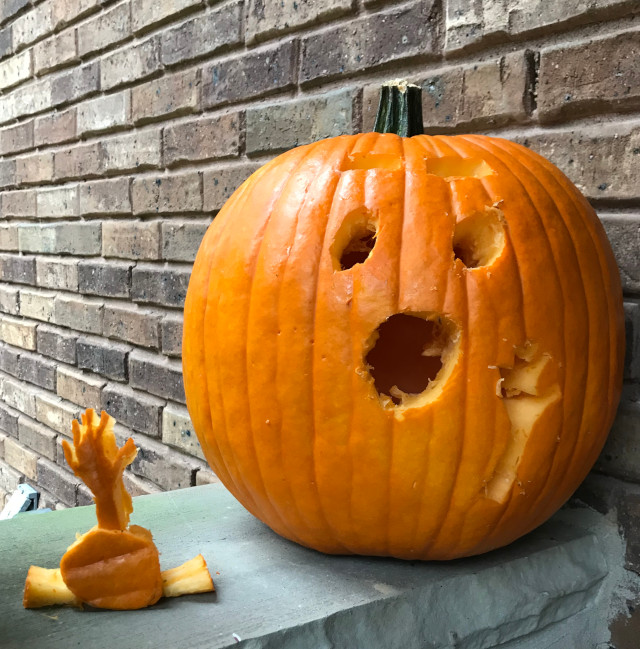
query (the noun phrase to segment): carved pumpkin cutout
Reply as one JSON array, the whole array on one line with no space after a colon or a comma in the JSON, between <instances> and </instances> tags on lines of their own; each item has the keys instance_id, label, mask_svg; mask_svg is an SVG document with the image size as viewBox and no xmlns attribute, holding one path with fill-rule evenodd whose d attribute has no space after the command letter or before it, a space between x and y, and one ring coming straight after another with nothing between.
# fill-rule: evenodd
<instances>
[{"instance_id":1,"label":"carved pumpkin cutout","mask_svg":"<svg viewBox=\"0 0 640 649\"><path fill-rule=\"evenodd\" d=\"M330 139L289 151L257 171L230 199L205 236L194 267L185 308L183 359L188 408L208 461L226 486L252 513L286 538L322 551L440 560L479 553L512 541L547 519L572 493L593 464L603 444L619 399L624 342L620 282L612 253L596 215L573 185L551 164L525 148L503 140L479 136L434 137L372 133Z\"/></svg>"}]
</instances>

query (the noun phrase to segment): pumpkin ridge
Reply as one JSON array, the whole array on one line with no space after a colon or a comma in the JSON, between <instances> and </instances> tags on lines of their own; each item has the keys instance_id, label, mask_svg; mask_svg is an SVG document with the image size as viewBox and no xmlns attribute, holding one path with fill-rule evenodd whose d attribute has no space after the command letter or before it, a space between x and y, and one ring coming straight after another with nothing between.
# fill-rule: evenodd
<instances>
[{"instance_id":1,"label":"pumpkin ridge","mask_svg":"<svg viewBox=\"0 0 640 649\"><path fill-rule=\"evenodd\" d=\"M215 262L216 254L219 249L213 242L216 238L220 239L231 219L225 219L219 226L220 232L216 233L213 228L208 229L205 235L208 239L202 243L194 264L194 272L191 277L198 277L199 262L206 265L206 275L202 284L209 287L212 269ZM215 464L216 473L221 473L221 479L225 482L235 482L225 463L220 450L217 438L213 435L209 435L203 430L198 435L198 439L207 458L213 455L218 460ZM210 301L205 298L204 308L199 309L202 315L198 320L198 326L185 326L183 337L183 347L186 347L185 356L190 359L191 338L197 334L199 339L198 344L194 346L202 350L202 359L206 358L204 329L207 316L207 311ZM209 373L204 371L201 380L204 385L203 396L206 400L206 404L191 405L190 412L200 408L207 411L207 417L211 422L209 386ZM251 187L251 183L243 183L235 198L235 202L229 204L243 206ZM185 302L185 312L189 313L192 309L190 300ZM212 249L209 255L207 248L210 238L212 242ZM197 293L193 291L187 296L187 300L191 294L195 300ZM250 494L246 497L255 505ZM186 395L190 395L191 391L187 390ZM203 261L197 260L199 255ZM185 375L190 373L185 371Z\"/></svg>"},{"instance_id":2,"label":"pumpkin ridge","mask_svg":"<svg viewBox=\"0 0 640 649\"><path fill-rule=\"evenodd\" d=\"M542 236L546 239L549 256L554 260L553 266L557 284L562 296L563 304L566 304L564 297L564 290L549 238L544 226L536 201L531 194L522 179L512 169L513 160L509 160L509 172L511 176L519 185L523 193L524 198L529 202L538 224L538 229L542 231ZM476 547L484 547L486 543L492 548L494 543L493 539L495 530L503 524L504 519L508 517L517 505L515 501L516 495L515 482L510 489L508 497L502 504L502 510L488 534L477 543ZM496 152L492 142L480 137L467 136L463 138L474 148L479 148L484 154L488 154L496 159L503 165L507 166L506 161ZM525 315L525 335L527 340L531 339L526 320ZM519 267L517 252L514 247L514 256ZM566 348L566 333L563 342L563 348ZM522 284L522 294L527 292ZM526 443L522 453L526 453ZM562 395L565 391L563 382ZM540 489L544 488L543 484Z\"/></svg>"},{"instance_id":3,"label":"pumpkin ridge","mask_svg":"<svg viewBox=\"0 0 640 649\"><path fill-rule=\"evenodd\" d=\"M263 496L279 521L280 525L286 529L288 538L302 544L299 534L294 532L288 518L282 514L270 492L265 477L265 469L256 445L252 408L249 388L251 373L249 366L249 339L251 332L252 312L255 308L255 280L256 270L261 259L268 228L273 222L273 214L283 197L296 180L297 175L304 164L322 144L322 140L299 148L300 154L294 167L289 170L278 196L271 204L271 208L265 218L264 226L256 236L258 243L251 258L250 277L246 292L248 299L246 314L244 353L244 373L243 388L247 405L247 422L252 454ZM305 521L292 494L289 482L285 480L284 483L289 494L289 502L294 504L300 518L300 522ZM280 465L282 467L282 436L280 432ZM275 369L276 377L278 369L276 353ZM279 293L281 285L281 279L277 287ZM305 187L305 197L308 190L308 183Z\"/></svg>"},{"instance_id":4,"label":"pumpkin ridge","mask_svg":"<svg viewBox=\"0 0 640 649\"><path fill-rule=\"evenodd\" d=\"M214 376L212 382L207 372L203 372L206 388L209 428L213 425L214 418L212 414L214 401L211 397L211 391L216 390L222 400L222 391L217 363L209 363L208 358L217 348L216 343L218 317L221 294L215 300L207 299L203 313L202 326L197 329L201 334L202 340L201 345L206 366L214 368ZM218 437L204 433L201 435L207 439L214 436L220 465L227 474L229 481L238 493L242 493L244 497L256 511L260 510L251 493L245 489L244 481L235 478L226 456L229 451L224 451ZM211 272L218 260L218 256L223 249L221 243L232 228L233 221L229 218L224 220L221 225L221 230L216 239L217 245L213 245L209 261L207 285L209 296L215 296L215 292L211 290L212 284L219 278ZM237 201L243 200L242 207L246 203L253 189L253 182L248 182L244 187L244 192L237 197ZM209 339L206 334L206 322L211 322L215 326L214 335ZM229 446L227 431L228 426L225 419L222 434L226 440L227 446ZM235 207L237 203L233 203L230 207Z\"/></svg>"},{"instance_id":5,"label":"pumpkin ridge","mask_svg":"<svg viewBox=\"0 0 640 649\"><path fill-rule=\"evenodd\" d=\"M576 210L575 198L558 180L548 169L544 169L544 172L547 177L545 180L554 184L556 189L565 197L571 211L575 212L575 218L586 231L591 242L593 250L593 254L598 257L599 272L595 274L601 286L599 292L606 300L609 305L611 301L603 277L605 270L602 265L602 257L600 253L601 247L595 239L592 229L588 227L586 216L577 209ZM603 374L608 378L611 374L611 328L609 324L607 339L608 352L606 355L608 362L606 370ZM562 490L567 479L566 476L572 474L573 465L576 461L576 456L573 451L570 456L569 465L564 473L564 477L560 482L560 490ZM583 427L584 411L583 407L579 431L574 442L572 452L585 436L579 433ZM589 321L585 324L590 332L589 326L591 318L593 314L593 309L589 299L585 296L587 307L589 314ZM508 147L514 149L513 155L517 160L523 153L516 147ZM585 382L586 384L588 381L591 363L587 363ZM564 210L561 210L558 206L558 211L563 221L566 221ZM555 457L548 474L551 475L555 467L556 460ZM609 378L607 387L609 392L611 392L613 381ZM552 201L557 205L556 198L549 192ZM584 260L581 264L579 259L578 264L581 270L585 265ZM585 455L591 456L594 453L585 451ZM546 192L547 185L545 183L544 187ZM610 423L611 415L607 419ZM611 411L611 405L607 410ZM610 308L610 313L614 310ZM584 392L586 399L586 389ZM545 493L542 490L540 494Z\"/></svg>"}]
</instances>

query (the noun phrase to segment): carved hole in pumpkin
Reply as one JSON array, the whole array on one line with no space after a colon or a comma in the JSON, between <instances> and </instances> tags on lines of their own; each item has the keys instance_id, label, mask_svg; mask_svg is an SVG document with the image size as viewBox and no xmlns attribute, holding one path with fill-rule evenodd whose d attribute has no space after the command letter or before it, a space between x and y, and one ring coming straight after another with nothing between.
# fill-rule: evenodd
<instances>
[{"instance_id":1,"label":"carved hole in pumpkin","mask_svg":"<svg viewBox=\"0 0 640 649\"><path fill-rule=\"evenodd\" d=\"M334 263L334 269L341 271L350 269L356 265L364 263L371 253L376 243L377 229L377 220L369 210L362 208L351 213L346 216L337 233L331 246L331 251Z\"/></svg>"},{"instance_id":2,"label":"carved hole in pumpkin","mask_svg":"<svg viewBox=\"0 0 640 649\"><path fill-rule=\"evenodd\" d=\"M461 261L465 267L472 269L492 264L501 254L505 245L505 237L502 213L497 208L487 208L484 212L474 214L457 223L454 230L453 245L454 258Z\"/></svg>"},{"instance_id":3,"label":"carved hole in pumpkin","mask_svg":"<svg viewBox=\"0 0 640 649\"><path fill-rule=\"evenodd\" d=\"M367 368L382 402L387 407L420 405L415 403L417 396L441 382L443 367L451 368L453 354L451 353L457 341L454 324L442 317L400 313L391 316L377 328L372 337L372 344L365 358Z\"/></svg>"},{"instance_id":4,"label":"carved hole in pumpkin","mask_svg":"<svg viewBox=\"0 0 640 649\"><path fill-rule=\"evenodd\" d=\"M426 169L428 174L432 174L443 178L447 181L470 177L479 179L494 174L494 170L482 159L470 158L462 158L451 156L446 156L438 158L432 158L426 159Z\"/></svg>"},{"instance_id":5,"label":"carved hole in pumpkin","mask_svg":"<svg viewBox=\"0 0 640 649\"><path fill-rule=\"evenodd\" d=\"M397 155L389 154L361 153L355 153L348 156L343 163L342 171L358 170L381 169L392 171L398 171L403 169L403 161L401 157Z\"/></svg>"}]
</instances>

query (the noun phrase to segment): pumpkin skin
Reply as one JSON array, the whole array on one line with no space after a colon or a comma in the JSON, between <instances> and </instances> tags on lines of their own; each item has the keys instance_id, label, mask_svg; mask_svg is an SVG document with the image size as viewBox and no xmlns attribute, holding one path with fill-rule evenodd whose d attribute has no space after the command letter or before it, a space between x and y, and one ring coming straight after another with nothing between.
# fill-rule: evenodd
<instances>
[{"instance_id":1,"label":"pumpkin skin","mask_svg":"<svg viewBox=\"0 0 640 649\"><path fill-rule=\"evenodd\" d=\"M183 368L188 408L206 458L223 483L249 511L285 538L326 553L378 555L412 559L449 559L481 553L509 543L543 522L569 498L595 462L612 422L621 391L624 348L624 323L619 273L602 226L584 197L556 167L535 153L509 141L477 135L400 137L393 134L370 133L329 139L288 151L257 171L233 195L210 226L196 258L185 305ZM422 393L397 403L377 389L369 364L380 326L398 313L442 324L448 349L442 356L442 369ZM342 271L338 254L350 231L345 222L376 221L375 244L366 260ZM468 267L453 248L468 230L499 242L487 264L472 259Z\"/></svg>"}]
</instances>

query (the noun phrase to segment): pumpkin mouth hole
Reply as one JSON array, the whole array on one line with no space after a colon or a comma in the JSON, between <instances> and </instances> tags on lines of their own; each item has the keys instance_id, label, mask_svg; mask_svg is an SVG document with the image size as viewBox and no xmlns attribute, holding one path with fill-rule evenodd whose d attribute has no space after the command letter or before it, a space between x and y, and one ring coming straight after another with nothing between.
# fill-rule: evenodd
<instances>
[{"instance_id":1,"label":"pumpkin mouth hole","mask_svg":"<svg viewBox=\"0 0 640 649\"><path fill-rule=\"evenodd\" d=\"M454 232L452 245L455 260L459 260L466 268L473 269L493 264L503 252L506 240L504 230L502 213L497 208L486 208L485 212L477 213L466 218L456 224Z\"/></svg>"},{"instance_id":2,"label":"pumpkin mouth hole","mask_svg":"<svg viewBox=\"0 0 640 649\"><path fill-rule=\"evenodd\" d=\"M408 407L419 405L416 401L418 397L436 386L442 377L444 367L451 365L451 350L456 339L453 324L444 317L400 313L391 316L376 329L372 336L373 344L365 358L367 368L384 407Z\"/></svg>"}]
</instances>

